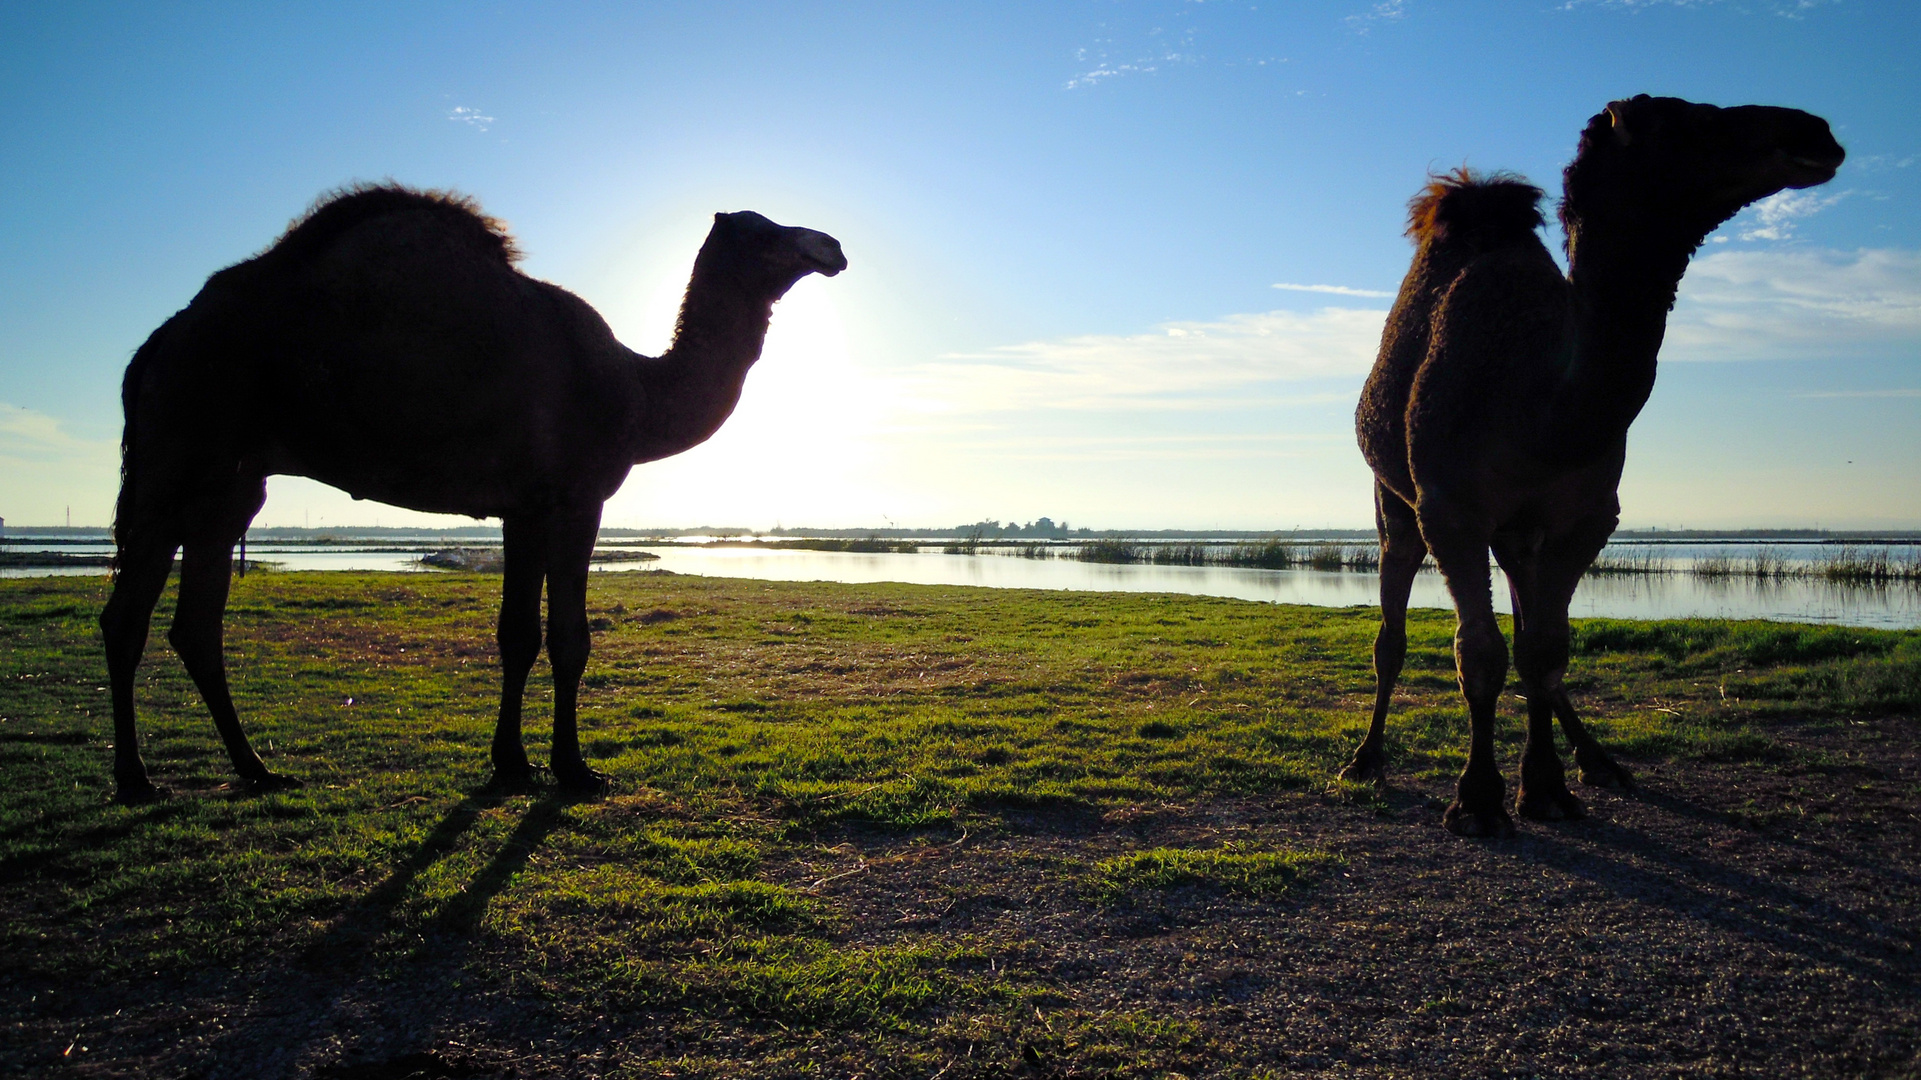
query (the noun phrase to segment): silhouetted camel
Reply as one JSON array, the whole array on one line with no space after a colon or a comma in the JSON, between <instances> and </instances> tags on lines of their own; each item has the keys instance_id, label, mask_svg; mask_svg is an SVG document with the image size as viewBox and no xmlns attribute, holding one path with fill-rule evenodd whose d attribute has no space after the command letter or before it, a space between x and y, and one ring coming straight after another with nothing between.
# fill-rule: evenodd
<instances>
[{"instance_id":1,"label":"silhouetted camel","mask_svg":"<svg viewBox=\"0 0 1921 1080\"><path fill-rule=\"evenodd\" d=\"M156 796L137 746L132 682L174 553L182 548L178 604L169 637L208 706L237 772L256 787L288 786L249 747L228 692L221 641L233 546L264 501L267 475L308 476L361 497L422 511L502 518L505 561L498 639L504 684L492 755L497 783L520 788L535 778L521 741L522 690L541 645L540 596L548 589L548 648L555 677L552 772L567 788L593 789L603 782L579 754L575 698L589 650L585 579L603 505L635 464L670 456L707 440L735 408L747 370L759 357L774 302L807 273L836 274L847 265L836 240L820 232L776 224L752 211L718 215L696 259L672 347L657 360L628 351L584 300L514 269L517 252L505 229L462 196L387 186L358 187L318 204L263 254L214 274L189 306L165 322L135 354L125 375L122 485L116 510L117 572L101 621L110 673L118 797L132 802Z\"/></svg>"},{"instance_id":2,"label":"silhouetted camel","mask_svg":"<svg viewBox=\"0 0 1921 1080\"><path fill-rule=\"evenodd\" d=\"M1410 232L1419 248L1386 324L1381 350L1356 412L1360 446L1373 471L1381 558L1381 626L1374 649L1377 688L1371 726L1342 776L1385 779L1384 720L1405 653L1404 615L1413 575L1430 550L1446 579L1457 608L1456 664L1471 720L1469 758L1443 823L1458 835L1505 835L1513 829L1493 748L1493 716L1509 663L1490 595L1489 551L1508 575L1514 613L1514 661L1528 701L1529 718L1516 810L1527 817L1580 818L1583 806L1568 790L1551 728L1558 715L1586 784L1631 786L1631 778L1583 728L1562 684L1569 651L1567 610L1577 582L1619 522L1617 492L1629 426L1650 394L1668 312L1691 254L1717 225L1757 198L1829 181L1845 156L1823 120L1798 110L1757 106L1724 108L1644 95L1611 104L1589 122L1565 175L1562 208L1570 270L1564 279L1535 232L1541 191L1507 176L1479 180L1465 173L1438 179L1411 203Z\"/></svg>"}]
</instances>

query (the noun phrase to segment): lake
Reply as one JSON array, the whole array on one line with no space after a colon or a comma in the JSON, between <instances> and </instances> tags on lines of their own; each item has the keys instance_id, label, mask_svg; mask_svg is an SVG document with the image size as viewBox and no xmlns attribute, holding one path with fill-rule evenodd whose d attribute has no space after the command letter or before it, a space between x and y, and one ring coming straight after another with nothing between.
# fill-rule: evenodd
<instances>
[{"instance_id":1,"label":"lake","mask_svg":"<svg viewBox=\"0 0 1921 1080\"><path fill-rule=\"evenodd\" d=\"M1088 591L1169 592L1324 606L1373 605L1378 602L1378 577L1368 572L1080 563L1070 558L1025 558L1009 553L943 555L935 545L914 554L873 554L781 549L640 544L616 546L656 554L659 560L595 565L596 572L667 571L682 574L800 581L883 582ZM1750 618L1888 628L1921 628L1921 586L1906 582L1886 586L1842 585L1814 578L1703 577L1679 573L1598 575L1583 580L1570 611L1576 617L1646 618ZM430 573L418 564L419 551L398 551L392 542L362 546L255 543L248 557L277 563L282 570L366 570ZM1791 562L1816 560L1835 549L1832 544L1750 542L1651 544L1634 542L1610 545L1608 556L1656 555L1680 571L1708 558L1750 558L1762 551ZM1452 608L1440 575L1427 569L1417 577L1410 603L1417 607ZM8 543L13 550L56 550L76 554L111 553L108 544L41 545L17 540ZM100 574L98 568L0 570L4 577L61 573ZM1497 609L1508 611L1505 579L1496 569L1494 588ZM1905 555L1914 549L1903 544L1893 550Z\"/></svg>"}]
</instances>

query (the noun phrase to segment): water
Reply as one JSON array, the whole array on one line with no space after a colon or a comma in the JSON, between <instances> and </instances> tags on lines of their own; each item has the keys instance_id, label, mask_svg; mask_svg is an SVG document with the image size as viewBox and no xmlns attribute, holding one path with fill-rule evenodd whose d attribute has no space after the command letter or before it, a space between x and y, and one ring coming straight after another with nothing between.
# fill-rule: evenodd
<instances>
[{"instance_id":1,"label":"water","mask_svg":"<svg viewBox=\"0 0 1921 1080\"><path fill-rule=\"evenodd\" d=\"M1356 571L1267 570L1214 567L1090 564L1064 558L1027 559L1008 554L946 555L927 547L917 554L876 554L752 548L636 545L660 559L634 563L595 564L596 572L663 570L681 574L793 581L882 582L1084 591L1168 592L1323 606L1374 605L1378 600L1378 576ZM1572 616L1644 619L1705 617L1746 618L1891 628L1921 628L1921 586L1909 583L1877 587L1803 578L1698 577L1690 573L1606 575L1583 579L1571 607ZM364 570L420 572L419 551L397 551L388 543L357 546L249 545L249 558L278 563L283 570ZM1672 567L1685 570L1699 560L1721 557L1750 558L1762 548L1789 561L1816 561L1835 550L1830 544L1687 543L1658 546ZM1409 604L1416 607L1453 607L1440 576L1429 569L1417 577ZM108 544L39 545L14 541L13 550L54 550L77 554L111 554ZM0 576L104 573L100 567L0 570ZM1506 582L1497 568L1493 587L1497 609L1508 611ZM1649 545L1630 543L1610 546L1609 555L1639 552Z\"/></svg>"}]
</instances>

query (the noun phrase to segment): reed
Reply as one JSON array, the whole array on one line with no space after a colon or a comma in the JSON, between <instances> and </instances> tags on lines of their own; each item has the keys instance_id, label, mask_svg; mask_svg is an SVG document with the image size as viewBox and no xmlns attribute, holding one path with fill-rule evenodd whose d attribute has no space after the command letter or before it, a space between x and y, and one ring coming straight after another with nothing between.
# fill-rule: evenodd
<instances>
[{"instance_id":1,"label":"reed","mask_svg":"<svg viewBox=\"0 0 1921 1080\"><path fill-rule=\"evenodd\" d=\"M1164 544L1151 547L1150 561L1155 564L1166 565L1201 566L1210 564L1210 550L1207 546L1199 544Z\"/></svg>"},{"instance_id":2,"label":"reed","mask_svg":"<svg viewBox=\"0 0 1921 1080\"><path fill-rule=\"evenodd\" d=\"M1263 543L1236 545L1221 551L1219 560L1222 564L1237 567L1269 569L1289 569L1300 562L1296 548L1292 545L1277 541L1268 541Z\"/></svg>"},{"instance_id":3,"label":"reed","mask_svg":"<svg viewBox=\"0 0 1921 1080\"><path fill-rule=\"evenodd\" d=\"M1886 547L1872 548L1854 545L1844 545L1809 568L1813 575L1833 582L1862 583L1921 582L1921 548L1911 548L1898 555Z\"/></svg>"},{"instance_id":4,"label":"reed","mask_svg":"<svg viewBox=\"0 0 1921 1080\"><path fill-rule=\"evenodd\" d=\"M1587 576L1660 574L1672 572L1670 561L1664 553L1650 547L1637 547L1618 550L1603 549L1585 572Z\"/></svg>"},{"instance_id":5,"label":"reed","mask_svg":"<svg viewBox=\"0 0 1921 1080\"><path fill-rule=\"evenodd\" d=\"M1117 564L1130 564L1145 561L1146 554L1142 545L1131 541L1118 539L1101 539L1091 541L1081 546L1073 557L1082 562Z\"/></svg>"}]
</instances>

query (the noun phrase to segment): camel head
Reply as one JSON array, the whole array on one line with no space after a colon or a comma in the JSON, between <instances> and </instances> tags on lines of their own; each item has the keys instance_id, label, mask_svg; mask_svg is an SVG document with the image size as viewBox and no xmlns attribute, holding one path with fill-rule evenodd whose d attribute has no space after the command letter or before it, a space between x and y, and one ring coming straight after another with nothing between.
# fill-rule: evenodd
<instances>
[{"instance_id":1,"label":"camel head","mask_svg":"<svg viewBox=\"0 0 1921 1080\"><path fill-rule=\"evenodd\" d=\"M755 212L716 213L713 226L696 262L697 272L718 271L776 300L783 295L800 279L811 272L833 277L849 265L837 240L825 233L800 227L782 226Z\"/></svg>"},{"instance_id":2,"label":"camel head","mask_svg":"<svg viewBox=\"0 0 1921 1080\"><path fill-rule=\"evenodd\" d=\"M1750 203L1786 189L1812 187L1831 180L1846 155L1824 119L1796 109L1755 105L1724 108L1677 99L1642 95L1612 103L1590 120L1568 175L1568 201L1614 196L1633 200L1699 237Z\"/></svg>"}]
</instances>

